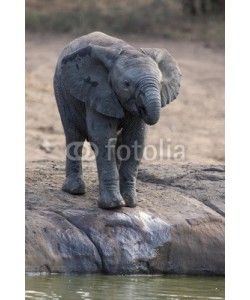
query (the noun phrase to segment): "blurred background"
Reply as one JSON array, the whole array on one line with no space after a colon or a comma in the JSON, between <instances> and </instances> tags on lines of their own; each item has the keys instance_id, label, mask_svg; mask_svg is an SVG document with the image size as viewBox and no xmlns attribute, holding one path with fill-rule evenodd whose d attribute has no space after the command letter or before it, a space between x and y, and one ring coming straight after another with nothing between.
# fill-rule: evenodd
<instances>
[{"instance_id":1,"label":"blurred background","mask_svg":"<svg viewBox=\"0 0 250 300\"><path fill-rule=\"evenodd\" d=\"M59 0L26 0L26 160L35 160L44 159L63 160L65 155L65 145L63 132L53 93L53 75L58 55L61 49L74 38L95 31L101 31L125 40L137 48L144 47L162 47L167 49L177 61L182 73L181 91L179 97L173 103L162 109L160 122L148 128L147 144L153 145L157 151L157 156L148 148L147 158L163 159L163 163L178 162L212 163L217 164L224 163L224 76L225 66L224 62L225 16L225 0L125 0L121 1L107 0L77 0L73 1ZM160 148L162 144L164 148L163 154Z\"/></svg>"},{"instance_id":2,"label":"blurred background","mask_svg":"<svg viewBox=\"0 0 250 300\"><path fill-rule=\"evenodd\" d=\"M224 16L225 0L219 0L125 0L121 1L109 0L77 0L73 1L61 0L26 0L26 28L31 31L38 32L69 32L82 35L97 30L101 30L109 34L138 34L160 36L167 38L190 38L194 39L201 38L209 42L214 38L219 44L224 44Z\"/></svg>"}]
</instances>

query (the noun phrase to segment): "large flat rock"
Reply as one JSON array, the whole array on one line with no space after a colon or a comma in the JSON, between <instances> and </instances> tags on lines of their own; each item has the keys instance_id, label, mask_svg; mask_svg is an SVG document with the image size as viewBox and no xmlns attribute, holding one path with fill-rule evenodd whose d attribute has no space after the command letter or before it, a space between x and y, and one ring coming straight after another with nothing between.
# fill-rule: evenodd
<instances>
[{"instance_id":1,"label":"large flat rock","mask_svg":"<svg viewBox=\"0 0 250 300\"><path fill-rule=\"evenodd\" d=\"M87 188L87 193L83 196L73 196L62 191L61 186L63 182L65 169L63 162L53 161L26 162L26 272L90 273L129 274L147 273L200 274L224 274L224 216L225 212L224 185L225 170L223 166L184 164L186 165L142 164L139 171L137 185L139 204L136 208L126 208L111 210L103 210L97 207L98 185L96 168L93 162L84 162L84 175Z\"/></svg>"}]
</instances>

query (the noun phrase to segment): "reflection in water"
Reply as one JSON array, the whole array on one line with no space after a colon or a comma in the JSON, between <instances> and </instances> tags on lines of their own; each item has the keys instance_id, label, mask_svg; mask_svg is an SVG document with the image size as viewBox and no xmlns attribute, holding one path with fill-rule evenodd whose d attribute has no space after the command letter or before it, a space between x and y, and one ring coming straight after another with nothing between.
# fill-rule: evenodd
<instances>
[{"instance_id":1,"label":"reflection in water","mask_svg":"<svg viewBox=\"0 0 250 300\"><path fill-rule=\"evenodd\" d=\"M78 275L74 276L64 275L53 275L49 276L26 276L26 299L34 299L41 300L46 299L61 300L59 299L72 300L84 299L87 300L101 300L106 299L115 300L132 299L139 300L148 299L152 300L165 299L173 300L186 299L210 299L217 300L224 299L224 295L225 281L223 277L201 277L179 276L119 276L97 275Z\"/></svg>"}]
</instances>

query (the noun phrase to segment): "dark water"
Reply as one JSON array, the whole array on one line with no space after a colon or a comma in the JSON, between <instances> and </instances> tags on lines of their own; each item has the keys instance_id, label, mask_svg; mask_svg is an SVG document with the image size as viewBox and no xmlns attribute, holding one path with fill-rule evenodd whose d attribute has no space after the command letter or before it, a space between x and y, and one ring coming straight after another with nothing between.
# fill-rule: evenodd
<instances>
[{"instance_id":1,"label":"dark water","mask_svg":"<svg viewBox=\"0 0 250 300\"><path fill-rule=\"evenodd\" d=\"M115 300L129 300L131 299L136 300L153 299L151 300L166 299L172 300L187 299L215 299L213 300L225 299L225 281L223 277L207 277L173 276L116 276L100 275L78 276L50 275L52 276L26 276L26 299L49 299L58 300L56 299L75 300L81 299L90 300L102 300L106 299Z\"/></svg>"}]
</instances>

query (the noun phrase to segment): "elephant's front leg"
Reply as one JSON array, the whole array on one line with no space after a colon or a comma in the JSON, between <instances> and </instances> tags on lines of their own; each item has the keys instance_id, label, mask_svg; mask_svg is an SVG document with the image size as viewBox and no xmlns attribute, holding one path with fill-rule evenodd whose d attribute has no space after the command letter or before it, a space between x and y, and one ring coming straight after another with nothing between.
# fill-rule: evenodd
<instances>
[{"instance_id":1,"label":"elephant's front leg","mask_svg":"<svg viewBox=\"0 0 250 300\"><path fill-rule=\"evenodd\" d=\"M88 133L90 141L95 152L98 172L99 182L99 192L98 207L108 209L115 208L125 206L125 203L120 193L119 184L119 176L116 163L115 148L117 137L117 120L113 118L106 117L89 108L88 107L87 116L87 121Z\"/></svg>"},{"instance_id":2,"label":"elephant's front leg","mask_svg":"<svg viewBox=\"0 0 250 300\"><path fill-rule=\"evenodd\" d=\"M128 124L123 128L122 137L122 143L117 149L117 155L121 161L121 165L119 169L120 181L120 188L121 194L126 203L126 206L133 207L137 206L136 181L138 167L143 155L144 143L145 132L146 126L143 120L135 117L132 121L128 119Z\"/></svg>"}]
</instances>

